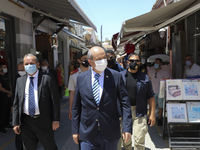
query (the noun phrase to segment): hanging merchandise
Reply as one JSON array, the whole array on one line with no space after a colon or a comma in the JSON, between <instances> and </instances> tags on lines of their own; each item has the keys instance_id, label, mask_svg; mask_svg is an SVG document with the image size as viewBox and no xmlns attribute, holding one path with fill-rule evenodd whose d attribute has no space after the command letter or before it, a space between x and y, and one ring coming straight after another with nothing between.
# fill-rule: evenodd
<instances>
[{"instance_id":1,"label":"hanging merchandise","mask_svg":"<svg viewBox=\"0 0 200 150\"><path fill-rule=\"evenodd\" d=\"M133 53L135 50L135 45L133 44L126 44L124 47L124 51L128 54Z\"/></svg>"}]
</instances>

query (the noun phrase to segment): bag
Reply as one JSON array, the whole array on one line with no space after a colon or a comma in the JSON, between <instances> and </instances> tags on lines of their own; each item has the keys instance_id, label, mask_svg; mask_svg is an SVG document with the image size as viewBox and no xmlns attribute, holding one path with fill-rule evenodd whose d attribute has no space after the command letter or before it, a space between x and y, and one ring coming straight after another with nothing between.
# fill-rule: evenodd
<instances>
[{"instance_id":1,"label":"bag","mask_svg":"<svg viewBox=\"0 0 200 150\"><path fill-rule=\"evenodd\" d=\"M135 45L133 44L126 44L124 48L124 50L127 54L134 53L135 49Z\"/></svg>"}]
</instances>

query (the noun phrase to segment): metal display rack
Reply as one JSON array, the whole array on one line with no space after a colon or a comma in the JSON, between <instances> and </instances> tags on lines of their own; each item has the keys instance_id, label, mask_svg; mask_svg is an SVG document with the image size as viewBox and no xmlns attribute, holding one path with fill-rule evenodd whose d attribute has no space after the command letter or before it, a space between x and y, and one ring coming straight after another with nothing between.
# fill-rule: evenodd
<instances>
[{"instance_id":1,"label":"metal display rack","mask_svg":"<svg viewBox=\"0 0 200 150\"><path fill-rule=\"evenodd\" d=\"M169 143L169 147L171 150L174 148L200 148L200 123L194 123L186 122L188 123L176 122L168 122L166 115L167 110L166 109L166 104L173 101L174 103L174 100L167 100L166 102L166 98L165 96L164 103L164 110L163 125L162 138L164 139L166 135L167 134L168 136ZM200 102L200 100L180 100L178 101L176 100L177 103L185 103L189 101L190 102ZM166 127L167 129L167 133L166 132Z\"/></svg>"}]
</instances>

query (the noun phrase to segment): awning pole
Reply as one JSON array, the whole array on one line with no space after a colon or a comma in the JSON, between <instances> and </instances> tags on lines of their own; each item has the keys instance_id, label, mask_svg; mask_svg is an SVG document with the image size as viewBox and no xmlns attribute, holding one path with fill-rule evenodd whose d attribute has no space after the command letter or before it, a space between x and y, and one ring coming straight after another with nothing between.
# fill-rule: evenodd
<instances>
[{"instance_id":1,"label":"awning pole","mask_svg":"<svg viewBox=\"0 0 200 150\"><path fill-rule=\"evenodd\" d=\"M163 0L164 2L165 7L167 5L165 0Z\"/></svg>"}]
</instances>

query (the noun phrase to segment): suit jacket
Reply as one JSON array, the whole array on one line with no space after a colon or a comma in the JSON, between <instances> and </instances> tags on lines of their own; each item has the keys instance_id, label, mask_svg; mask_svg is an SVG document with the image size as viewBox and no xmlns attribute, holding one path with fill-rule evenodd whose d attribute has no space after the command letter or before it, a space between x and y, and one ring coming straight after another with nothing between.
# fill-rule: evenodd
<instances>
[{"instance_id":1,"label":"suit jacket","mask_svg":"<svg viewBox=\"0 0 200 150\"><path fill-rule=\"evenodd\" d=\"M42 123L47 124L52 123L52 121L59 121L60 119L60 101L58 95L58 90L55 85L56 84L54 78L49 75L45 74L40 71L39 70L38 79L38 99L40 114L40 118ZM25 75L17 79L15 95L13 106L13 122L12 120L13 126L18 125L20 125L21 120L21 116L23 112L24 103L25 97L25 89L27 77L27 75Z\"/></svg>"},{"instance_id":2,"label":"suit jacket","mask_svg":"<svg viewBox=\"0 0 200 150\"><path fill-rule=\"evenodd\" d=\"M57 85L58 85L58 81L57 72L55 70L48 68L49 70L49 74L53 76L55 80ZM44 73L42 69L40 68L39 70Z\"/></svg>"},{"instance_id":3,"label":"suit jacket","mask_svg":"<svg viewBox=\"0 0 200 150\"><path fill-rule=\"evenodd\" d=\"M58 84L57 72L54 70L49 68L49 73L53 75L55 79L57 86Z\"/></svg>"},{"instance_id":4,"label":"suit jacket","mask_svg":"<svg viewBox=\"0 0 200 150\"><path fill-rule=\"evenodd\" d=\"M13 106L14 98L15 94L15 90L17 78L21 77L18 73L15 77L15 78L12 89L13 91L12 90L13 94L12 97L12 101L11 106Z\"/></svg>"},{"instance_id":5,"label":"suit jacket","mask_svg":"<svg viewBox=\"0 0 200 150\"><path fill-rule=\"evenodd\" d=\"M91 68L89 70L78 75L77 79L77 83L75 93L75 97L72 110L72 134L79 133L81 140L93 140L97 136L98 130L98 123L100 126L100 131L103 138L107 141L111 141L116 140L120 138L120 131L119 114L117 104L117 97L121 104L123 112L123 127L122 131L132 133L132 124L131 107L127 93L120 73L114 70L110 69L105 69L104 74L104 84L102 96L98 107L96 103L93 96L92 89L91 72Z\"/></svg>"}]
</instances>

